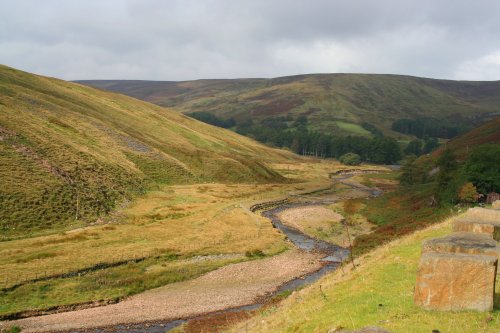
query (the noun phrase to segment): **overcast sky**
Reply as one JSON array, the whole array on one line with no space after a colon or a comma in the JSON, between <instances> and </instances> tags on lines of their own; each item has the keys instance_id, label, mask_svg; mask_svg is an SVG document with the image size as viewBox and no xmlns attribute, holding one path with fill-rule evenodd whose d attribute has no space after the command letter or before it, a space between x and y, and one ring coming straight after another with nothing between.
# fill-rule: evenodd
<instances>
[{"instance_id":1,"label":"overcast sky","mask_svg":"<svg viewBox=\"0 0 500 333\"><path fill-rule=\"evenodd\" d=\"M72 80L81 79L125 79L184 80L206 78L270 77L319 72L388 73L440 78L471 80L500 80L500 1L496 0L298 0L23 0L0 0L0 63L35 73Z\"/></svg>"}]
</instances>

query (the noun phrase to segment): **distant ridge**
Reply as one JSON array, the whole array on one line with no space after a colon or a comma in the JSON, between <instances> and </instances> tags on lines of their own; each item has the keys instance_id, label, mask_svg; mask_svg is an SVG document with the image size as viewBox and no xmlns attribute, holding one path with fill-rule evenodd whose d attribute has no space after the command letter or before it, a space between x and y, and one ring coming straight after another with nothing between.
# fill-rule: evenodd
<instances>
[{"instance_id":1,"label":"distant ridge","mask_svg":"<svg viewBox=\"0 0 500 333\"><path fill-rule=\"evenodd\" d=\"M342 135L357 134L370 135L363 127L363 123L370 123L387 135L404 138L408 136L392 130L392 123L401 119L429 118L439 122L459 124L465 126L476 126L500 114L500 81L459 81L432 79L400 75L370 74L308 74L267 79L215 79L173 82L175 81L93 80L78 81L84 84L128 95L160 105L174 108L182 113L201 112L209 112L223 119L234 118L237 123L251 119L257 123L269 118L284 117L295 119L302 115L308 119L308 128L326 133L336 133Z\"/></svg>"}]
</instances>

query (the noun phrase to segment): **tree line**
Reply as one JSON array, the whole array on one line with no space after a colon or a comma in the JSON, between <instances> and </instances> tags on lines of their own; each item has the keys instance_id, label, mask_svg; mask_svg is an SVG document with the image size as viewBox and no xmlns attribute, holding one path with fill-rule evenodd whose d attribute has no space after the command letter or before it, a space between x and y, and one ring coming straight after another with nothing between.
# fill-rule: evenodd
<instances>
[{"instance_id":1,"label":"tree line","mask_svg":"<svg viewBox=\"0 0 500 333\"><path fill-rule=\"evenodd\" d=\"M443 138L450 139L465 132L470 128L462 124L456 124L445 121L441 119L429 118L418 118L414 119L400 119L395 121L392 125L392 130L405 134L413 135L419 138L430 137Z\"/></svg>"},{"instance_id":2,"label":"tree line","mask_svg":"<svg viewBox=\"0 0 500 333\"><path fill-rule=\"evenodd\" d=\"M411 186L425 184L432 184L434 187L434 197L437 203L442 204L455 204L461 201L470 202L476 202L481 196L484 197L491 192L500 192L500 146L492 144L476 146L465 160L458 159L454 151L448 149L443 151L437 159L427 156L422 156L418 158L413 155L408 156L403 162L401 169L400 182L401 186Z\"/></svg>"}]
</instances>

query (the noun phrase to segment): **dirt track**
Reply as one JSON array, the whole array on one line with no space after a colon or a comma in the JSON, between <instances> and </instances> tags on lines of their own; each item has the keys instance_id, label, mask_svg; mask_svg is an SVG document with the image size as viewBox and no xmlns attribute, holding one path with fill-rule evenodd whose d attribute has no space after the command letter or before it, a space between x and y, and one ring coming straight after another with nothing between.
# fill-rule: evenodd
<instances>
[{"instance_id":1,"label":"dirt track","mask_svg":"<svg viewBox=\"0 0 500 333\"><path fill-rule=\"evenodd\" d=\"M257 299L277 289L281 284L310 272L317 270L320 266L317 255L293 250L271 258L229 265L192 280L173 284L147 291L117 304L18 320L18 321L0 323L0 328L17 325L23 328L23 332L51 332L85 328L91 328L114 325L122 323L137 323L151 321L184 318L253 303Z\"/></svg>"}]
</instances>

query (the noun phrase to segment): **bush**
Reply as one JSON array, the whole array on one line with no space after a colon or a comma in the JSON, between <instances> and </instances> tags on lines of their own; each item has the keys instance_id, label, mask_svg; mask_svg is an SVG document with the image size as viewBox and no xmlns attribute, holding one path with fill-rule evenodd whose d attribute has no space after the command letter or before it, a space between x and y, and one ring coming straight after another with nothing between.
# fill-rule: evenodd
<instances>
[{"instance_id":1,"label":"bush","mask_svg":"<svg viewBox=\"0 0 500 333\"><path fill-rule=\"evenodd\" d=\"M476 188L471 182L467 182L460 188L458 196L459 196L460 201L466 203L466 204L473 203L477 201L478 195Z\"/></svg>"},{"instance_id":2,"label":"bush","mask_svg":"<svg viewBox=\"0 0 500 333\"><path fill-rule=\"evenodd\" d=\"M358 165L361 163L361 159L359 155L354 153L347 153L343 155L339 158L339 160L340 162L345 165Z\"/></svg>"}]
</instances>

